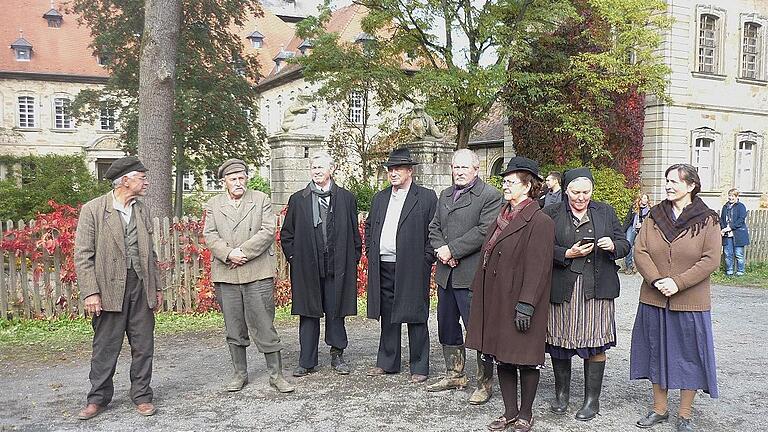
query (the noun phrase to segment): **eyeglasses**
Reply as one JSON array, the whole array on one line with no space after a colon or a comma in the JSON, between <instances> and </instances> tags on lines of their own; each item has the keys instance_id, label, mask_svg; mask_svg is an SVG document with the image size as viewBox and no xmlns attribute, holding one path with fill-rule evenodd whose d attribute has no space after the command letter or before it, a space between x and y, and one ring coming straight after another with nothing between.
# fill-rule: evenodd
<instances>
[{"instance_id":1,"label":"eyeglasses","mask_svg":"<svg viewBox=\"0 0 768 432\"><path fill-rule=\"evenodd\" d=\"M503 180L502 183L502 184L504 187L511 186L513 185L522 183L522 182L518 180L518 181Z\"/></svg>"}]
</instances>

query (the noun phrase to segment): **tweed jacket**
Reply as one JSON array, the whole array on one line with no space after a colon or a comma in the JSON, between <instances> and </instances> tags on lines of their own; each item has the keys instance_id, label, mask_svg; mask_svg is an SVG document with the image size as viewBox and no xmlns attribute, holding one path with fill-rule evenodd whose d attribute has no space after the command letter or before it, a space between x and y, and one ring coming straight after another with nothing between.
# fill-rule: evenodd
<instances>
[{"instance_id":1,"label":"tweed jacket","mask_svg":"<svg viewBox=\"0 0 768 432\"><path fill-rule=\"evenodd\" d=\"M640 302L646 304L663 308L668 304L670 309L676 311L703 311L711 309L710 276L719 267L721 258L721 238L719 224L714 221L704 227L698 235L692 237L690 232L683 233L671 242L667 241L653 219L646 218L635 241L634 262L643 279L640 294ZM680 290L668 298L650 285L653 281L671 276Z\"/></svg>"},{"instance_id":2,"label":"tweed jacket","mask_svg":"<svg viewBox=\"0 0 768 432\"><path fill-rule=\"evenodd\" d=\"M113 208L113 192L109 192L84 204L80 212L75 239L74 261L81 299L97 293L101 295L102 310L110 312L121 312L126 285L127 272L125 266L126 256L123 226L119 212ZM138 199L133 206L133 214L137 224L139 255L141 262L139 276L146 291L146 296L149 308L155 308L157 300L155 292L164 289L159 279L159 269L152 239L153 226L149 208Z\"/></svg>"},{"instance_id":3,"label":"tweed jacket","mask_svg":"<svg viewBox=\"0 0 768 432\"><path fill-rule=\"evenodd\" d=\"M233 206L226 192L216 195L205 204L205 222L203 232L207 246L211 251L211 269L212 281L233 284L243 284L274 277L276 266L274 247L276 222L276 217L273 212L270 198L262 192L254 190L246 190L237 209ZM232 250L239 247L248 259L246 263L233 269L229 266L228 257Z\"/></svg>"},{"instance_id":4,"label":"tweed jacket","mask_svg":"<svg viewBox=\"0 0 768 432\"><path fill-rule=\"evenodd\" d=\"M459 265L453 268L437 260L435 280L439 286L446 288L450 276L452 288L470 288L482 254L480 252L489 227L498 215L503 201L501 193L495 188L487 184L478 178L470 190L462 194L456 202L453 201L454 186L450 187L440 193L435 215L429 226L429 240L434 250L447 244L452 256L458 261Z\"/></svg>"}]
</instances>

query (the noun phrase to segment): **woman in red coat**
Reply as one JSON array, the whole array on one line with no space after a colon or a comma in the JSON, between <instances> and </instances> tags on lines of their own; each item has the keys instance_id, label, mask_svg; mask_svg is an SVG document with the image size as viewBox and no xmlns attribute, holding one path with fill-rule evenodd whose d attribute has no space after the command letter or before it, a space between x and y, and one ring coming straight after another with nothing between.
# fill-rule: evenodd
<instances>
[{"instance_id":1,"label":"woman in red coat","mask_svg":"<svg viewBox=\"0 0 768 432\"><path fill-rule=\"evenodd\" d=\"M477 350L497 364L500 387L505 406L505 413L489 424L488 430L502 431L513 425L516 432L530 431L533 425L532 408L539 380L539 370L544 363L545 344L552 266L548 265L553 259L554 239L554 223L540 210L537 202L529 197L538 197L542 179L538 174L538 163L523 157L513 157L502 174L504 198L507 202L494 223L490 226L483 250L483 259L472 285L473 293L466 345ZM521 391L519 407L517 397L518 371Z\"/></svg>"}]
</instances>

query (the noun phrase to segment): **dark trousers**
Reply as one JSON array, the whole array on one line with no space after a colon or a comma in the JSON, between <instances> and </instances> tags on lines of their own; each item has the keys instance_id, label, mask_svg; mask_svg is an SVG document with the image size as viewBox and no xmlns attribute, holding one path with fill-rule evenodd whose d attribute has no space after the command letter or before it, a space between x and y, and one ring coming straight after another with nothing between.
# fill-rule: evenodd
<instances>
[{"instance_id":1,"label":"dark trousers","mask_svg":"<svg viewBox=\"0 0 768 432\"><path fill-rule=\"evenodd\" d=\"M437 310L438 332L439 340L442 345L449 345L456 346L464 344L463 330L461 323L463 323L465 328L468 328L471 300L471 291L468 289L453 289L450 277L445 288L441 287L438 288L438 301Z\"/></svg>"},{"instance_id":2,"label":"dark trousers","mask_svg":"<svg viewBox=\"0 0 768 432\"><path fill-rule=\"evenodd\" d=\"M325 343L335 350L341 351L347 347L348 341L344 317L336 317L334 280L333 276L319 279L322 290L322 301L325 318ZM318 363L318 347L320 331L320 318L305 316L300 316L299 333L300 350L299 365L304 368L314 368Z\"/></svg>"},{"instance_id":3,"label":"dark trousers","mask_svg":"<svg viewBox=\"0 0 768 432\"><path fill-rule=\"evenodd\" d=\"M244 284L215 283L216 295L223 313L226 331L226 342L230 344L246 347L250 345L249 332L252 337L258 350L263 353L270 353L280 351L281 347L281 340L273 324L275 313L273 277Z\"/></svg>"},{"instance_id":4,"label":"dark trousers","mask_svg":"<svg viewBox=\"0 0 768 432\"><path fill-rule=\"evenodd\" d=\"M93 348L89 378L92 386L87 398L87 402L104 406L111 402L114 391L113 379L119 354L126 334L131 348L130 387L130 396L135 404L152 402L153 394L150 384L152 373L154 342L153 334L155 321L153 311L149 308L144 287L133 269L129 269L127 273L125 293L121 312L110 312L102 311L100 315L93 318L92 325L94 331Z\"/></svg>"},{"instance_id":5,"label":"dark trousers","mask_svg":"<svg viewBox=\"0 0 768 432\"><path fill-rule=\"evenodd\" d=\"M402 323L395 323L391 321L394 299L395 277L395 263L380 262L381 316L380 320L381 332L376 365L389 373L399 372L401 368L401 331ZM407 323L409 344L410 370L411 374L429 375L429 335L426 321L425 323Z\"/></svg>"}]
</instances>

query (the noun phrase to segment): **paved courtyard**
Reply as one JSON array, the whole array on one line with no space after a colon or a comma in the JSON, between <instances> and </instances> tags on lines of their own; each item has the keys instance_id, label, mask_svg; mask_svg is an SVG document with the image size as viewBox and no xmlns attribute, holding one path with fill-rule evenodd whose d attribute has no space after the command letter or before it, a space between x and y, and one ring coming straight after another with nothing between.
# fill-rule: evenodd
<instances>
[{"instance_id":1,"label":"paved courtyard","mask_svg":"<svg viewBox=\"0 0 768 432\"><path fill-rule=\"evenodd\" d=\"M371 378L364 373L375 361L379 323L361 318L349 320L350 347L345 355L354 370L348 377L337 376L329 369L327 348L321 344L320 372L295 380L298 390L292 395L278 395L268 386L264 359L255 349L249 350L251 384L239 393L225 393L221 387L231 370L222 330L162 336L157 338L153 385L158 413L146 419L136 414L127 394L129 354L126 344L117 368L115 397L108 410L88 422L77 421L75 414L82 406L88 387L89 350L69 354L58 363L38 362L22 354L13 357L23 359L0 365L0 430L43 431L198 431L202 430L315 431L485 431L485 424L504 410L498 389L489 403L478 407L466 405L471 389L428 394L422 385L409 384L407 373ZM720 399L714 400L700 392L694 405L694 426L701 431L768 431L765 409L768 398L768 350L765 343L768 332L768 290L719 286L713 288L713 323L717 353ZM577 422L572 416L581 404L583 384L580 362L575 361L570 413L562 418L549 413L548 402L553 396L553 378L549 362L544 370L534 407L535 431L633 431L635 420L647 411L650 401L650 383L628 380L630 336L637 304L640 277L622 275L622 293L617 302L618 347L610 350L599 417L589 423ZM297 365L297 322L284 322L278 327L286 347L284 358L286 375ZM432 343L430 382L444 370L434 315L430 324ZM671 391L670 410L676 414L679 393ZM653 428L658 431L674 431L673 421ZM475 365L470 362L469 373L474 377Z\"/></svg>"}]
</instances>

